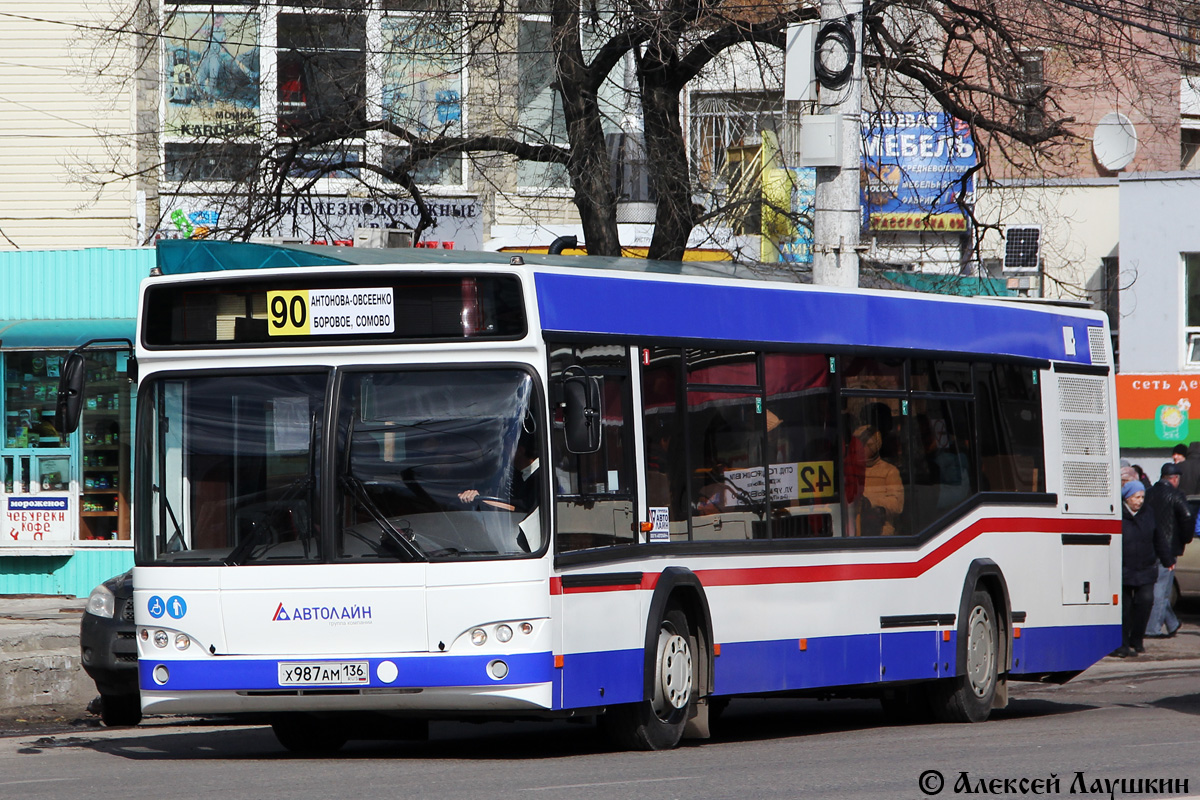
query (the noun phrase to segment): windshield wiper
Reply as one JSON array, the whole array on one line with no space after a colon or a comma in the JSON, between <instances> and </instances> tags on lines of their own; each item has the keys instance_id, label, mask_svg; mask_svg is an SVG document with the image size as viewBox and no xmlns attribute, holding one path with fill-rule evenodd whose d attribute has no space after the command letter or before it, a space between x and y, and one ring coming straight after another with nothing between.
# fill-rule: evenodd
<instances>
[{"instance_id":1,"label":"windshield wiper","mask_svg":"<svg viewBox=\"0 0 1200 800\"><path fill-rule=\"evenodd\" d=\"M342 485L352 492L362 506L376 523L387 539L397 545L400 549L414 560L427 561L428 559L411 538L411 531L406 535L396 528L382 512L370 496L361 480L355 476L347 474L341 476Z\"/></svg>"},{"instance_id":2,"label":"windshield wiper","mask_svg":"<svg viewBox=\"0 0 1200 800\"><path fill-rule=\"evenodd\" d=\"M278 510L283 508L303 492L310 488L313 482L310 476L306 475L285 486L279 498L272 503L268 512L264 514L261 520L252 523L250 532L230 553L222 562L227 566L236 566L245 563L251 555L254 548L260 544L264 536L271 530L272 526L268 524L274 517Z\"/></svg>"}]
</instances>

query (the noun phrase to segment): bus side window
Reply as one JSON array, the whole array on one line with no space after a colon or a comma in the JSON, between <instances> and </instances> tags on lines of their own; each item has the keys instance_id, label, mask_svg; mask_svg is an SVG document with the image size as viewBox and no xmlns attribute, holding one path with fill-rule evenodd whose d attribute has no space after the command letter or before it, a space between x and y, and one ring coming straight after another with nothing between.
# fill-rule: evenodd
<instances>
[{"instance_id":1,"label":"bus side window","mask_svg":"<svg viewBox=\"0 0 1200 800\"><path fill-rule=\"evenodd\" d=\"M1005 492L1045 492L1045 473L1040 386L1035 382L1033 369L1029 366L981 363L975 365L975 383L979 425L978 442L981 478L980 491Z\"/></svg>"},{"instance_id":2,"label":"bus side window","mask_svg":"<svg viewBox=\"0 0 1200 800\"><path fill-rule=\"evenodd\" d=\"M907 450L904 446L907 418L902 415L902 400L896 397L882 396L878 397L848 396L843 399L844 446L847 480L853 484L855 490L848 489L848 497L855 497L849 507L847 534L853 536L881 536L906 535L910 533L906 509L911 503L907 489L910 484Z\"/></svg>"},{"instance_id":3,"label":"bus side window","mask_svg":"<svg viewBox=\"0 0 1200 800\"><path fill-rule=\"evenodd\" d=\"M620 346L582 347L550 344L551 445L556 509L555 552L562 553L636 542L635 525L635 483L632 462L633 455L629 357L627 348ZM601 384L603 417L600 448L592 453L572 453L567 449L561 400L563 375L572 366L581 366Z\"/></svg>"},{"instance_id":4,"label":"bus side window","mask_svg":"<svg viewBox=\"0 0 1200 800\"><path fill-rule=\"evenodd\" d=\"M771 538L830 537L841 533L841 477L838 473L838 442L830 360L828 355L769 353L764 356L766 396L767 460L770 466L771 502Z\"/></svg>"}]
</instances>

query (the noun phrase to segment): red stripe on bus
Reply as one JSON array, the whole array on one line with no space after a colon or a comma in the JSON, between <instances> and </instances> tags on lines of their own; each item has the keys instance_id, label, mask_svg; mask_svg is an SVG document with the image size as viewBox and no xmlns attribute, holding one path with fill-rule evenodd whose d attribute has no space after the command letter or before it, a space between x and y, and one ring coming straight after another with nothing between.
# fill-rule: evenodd
<instances>
[{"instance_id":1,"label":"red stripe on bus","mask_svg":"<svg viewBox=\"0 0 1200 800\"><path fill-rule=\"evenodd\" d=\"M1121 534L1121 520L1023 518L979 520L961 531L916 562L868 563L778 567L757 567L695 570L703 586L730 586L825 582L856 580L887 580L913 578L923 574L984 533L1018 532L1023 533L1084 533L1117 535ZM561 577L551 577L550 593L554 595L655 589L659 573L645 573L640 584L571 587L564 590Z\"/></svg>"},{"instance_id":2,"label":"red stripe on bus","mask_svg":"<svg viewBox=\"0 0 1200 800\"><path fill-rule=\"evenodd\" d=\"M1025 533L1075 533L1120 534L1120 520L1090 520L1021 518L1017 519L992 519L980 520L960 532L917 561L870 564L862 563L812 566L698 570L696 574L704 586L725 586L823 582L855 580L883 580L906 579L920 576L984 533L1020 532Z\"/></svg>"}]
</instances>

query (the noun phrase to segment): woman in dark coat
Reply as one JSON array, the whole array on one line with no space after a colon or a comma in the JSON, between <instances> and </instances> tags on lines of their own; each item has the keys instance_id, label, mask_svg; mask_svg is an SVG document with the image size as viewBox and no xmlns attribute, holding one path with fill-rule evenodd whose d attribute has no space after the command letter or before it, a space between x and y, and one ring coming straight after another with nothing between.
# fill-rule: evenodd
<instances>
[{"instance_id":1,"label":"woman in dark coat","mask_svg":"<svg viewBox=\"0 0 1200 800\"><path fill-rule=\"evenodd\" d=\"M1153 585L1156 581L1158 564L1171 567L1175 560L1172 547L1165 534L1156 524L1152 510L1144 504L1146 487L1137 480L1125 483L1122 487L1123 508L1122 531L1123 564L1122 568L1123 600L1122 626L1123 644L1113 655L1126 658L1144 652L1143 638L1153 604Z\"/></svg>"}]
</instances>

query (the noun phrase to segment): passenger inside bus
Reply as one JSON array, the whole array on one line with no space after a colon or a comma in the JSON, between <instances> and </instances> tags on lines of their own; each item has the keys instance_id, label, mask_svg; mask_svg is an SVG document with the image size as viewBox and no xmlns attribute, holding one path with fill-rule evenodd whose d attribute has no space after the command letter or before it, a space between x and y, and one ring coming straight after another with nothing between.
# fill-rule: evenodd
<instances>
[{"instance_id":1,"label":"passenger inside bus","mask_svg":"<svg viewBox=\"0 0 1200 800\"><path fill-rule=\"evenodd\" d=\"M861 426L853 433L862 445L864 453L864 483L858 511L858 533L862 536L894 535L896 531L896 520L904 509L904 489L899 470L881 457L883 437L878 427L868 423Z\"/></svg>"}]
</instances>

